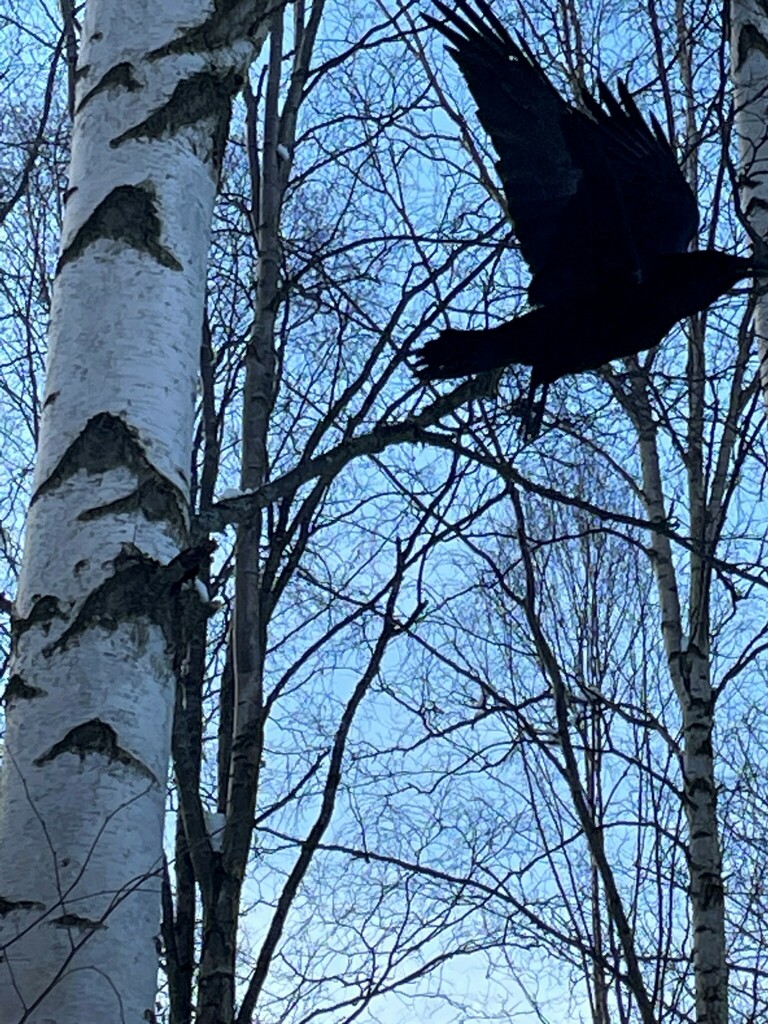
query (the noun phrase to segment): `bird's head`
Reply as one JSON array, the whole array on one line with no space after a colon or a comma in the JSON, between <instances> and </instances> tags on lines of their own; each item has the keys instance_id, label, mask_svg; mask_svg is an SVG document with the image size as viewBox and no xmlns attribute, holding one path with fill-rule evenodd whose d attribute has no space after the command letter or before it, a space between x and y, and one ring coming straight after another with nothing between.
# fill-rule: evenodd
<instances>
[{"instance_id":1,"label":"bird's head","mask_svg":"<svg viewBox=\"0 0 768 1024\"><path fill-rule=\"evenodd\" d=\"M677 285L695 301L697 310L704 308L735 287L739 282L751 277L768 277L768 251L764 254L755 253L747 258L712 249L704 249L673 256L673 269L672 280L677 280Z\"/></svg>"},{"instance_id":2,"label":"bird's head","mask_svg":"<svg viewBox=\"0 0 768 1024\"><path fill-rule=\"evenodd\" d=\"M746 278L768 274L768 262L756 257L742 257L711 249L683 253L675 253L662 256L656 265L654 274L656 294L668 296L666 309L675 314L673 321L702 311Z\"/></svg>"},{"instance_id":3,"label":"bird's head","mask_svg":"<svg viewBox=\"0 0 768 1024\"><path fill-rule=\"evenodd\" d=\"M747 261L751 264L749 273L757 277L768 278L768 244L760 238L753 237L752 242L752 257Z\"/></svg>"},{"instance_id":4,"label":"bird's head","mask_svg":"<svg viewBox=\"0 0 768 1024\"><path fill-rule=\"evenodd\" d=\"M721 293L730 289L739 281L759 273L757 260L753 257L743 257L712 249L702 249L687 254L687 263L691 275L698 277L704 282L710 282ZM764 272L768 272L768 262L766 262Z\"/></svg>"},{"instance_id":5,"label":"bird's head","mask_svg":"<svg viewBox=\"0 0 768 1024\"><path fill-rule=\"evenodd\" d=\"M742 257L712 249L702 250L692 254L699 263L703 273L708 274L713 277L720 275L722 279L730 279L734 284L747 277L768 278L768 244L761 239L752 237L752 254L747 257Z\"/></svg>"}]
</instances>

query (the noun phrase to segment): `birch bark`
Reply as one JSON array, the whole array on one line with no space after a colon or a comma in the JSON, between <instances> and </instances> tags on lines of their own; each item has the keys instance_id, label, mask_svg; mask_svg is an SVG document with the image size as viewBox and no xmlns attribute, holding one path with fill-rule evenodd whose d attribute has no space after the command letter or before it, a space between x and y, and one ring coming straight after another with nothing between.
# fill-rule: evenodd
<instances>
[{"instance_id":1,"label":"birch bark","mask_svg":"<svg viewBox=\"0 0 768 1024\"><path fill-rule=\"evenodd\" d=\"M739 170L742 209L758 240L764 244L768 234L768 109L765 97L768 68L766 49L768 45L768 16L764 6L755 0L734 0L730 5L732 58L732 75L734 84L735 126L741 162ZM760 360L760 370L763 399L768 403L768 299L764 294L758 298L755 309L754 326Z\"/></svg>"},{"instance_id":2,"label":"birch bark","mask_svg":"<svg viewBox=\"0 0 768 1024\"><path fill-rule=\"evenodd\" d=\"M90 0L85 11L77 73L70 179L51 318L47 385L22 573L15 608L15 661L6 694L8 717L0 809L0 1021L138 1021L154 1019L164 801L176 676L184 650L185 617L201 612L201 598L186 582L194 577L210 549L190 539L187 500L209 230L232 101L266 29L265 4L168 2L125 5L112 0Z\"/></svg>"}]
</instances>

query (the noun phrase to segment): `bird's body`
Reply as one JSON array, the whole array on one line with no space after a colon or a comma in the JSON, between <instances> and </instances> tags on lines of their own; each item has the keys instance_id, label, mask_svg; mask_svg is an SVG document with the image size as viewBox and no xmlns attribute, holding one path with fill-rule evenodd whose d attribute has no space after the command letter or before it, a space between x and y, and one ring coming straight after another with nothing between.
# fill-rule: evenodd
<instances>
[{"instance_id":1,"label":"bird's body","mask_svg":"<svg viewBox=\"0 0 768 1024\"><path fill-rule=\"evenodd\" d=\"M635 354L655 346L679 320L699 312L751 271L749 261L711 250L685 254L671 254L661 258L640 284L621 280L603 280L600 290L572 297L567 304L555 303L540 306L496 327L479 330L447 329L422 348L422 359L429 364L429 379L454 378L515 363L532 366L536 385L550 383L564 376L597 368L614 359Z\"/></svg>"},{"instance_id":2,"label":"bird's body","mask_svg":"<svg viewBox=\"0 0 768 1024\"><path fill-rule=\"evenodd\" d=\"M434 0L446 23L425 19L451 41L451 49L478 105L478 114L499 155L497 166L520 247L533 272L528 296L533 309L511 321L483 331L446 330L419 350L416 372L423 379L453 378L518 362L532 367L529 413L533 406L534 389L569 374L595 369L612 360L656 346L678 321L702 310L754 270L750 260L713 250L687 252L699 226L697 204L658 122L645 123L624 83L618 82L618 100L599 82L599 102L583 90L583 109L570 104L558 94L526 46L515 43L484 0L455 0L461 15ZM534 423L523 424L530 436L537 432L543 408L543 397Z\"/></svg>"}]
</instances>

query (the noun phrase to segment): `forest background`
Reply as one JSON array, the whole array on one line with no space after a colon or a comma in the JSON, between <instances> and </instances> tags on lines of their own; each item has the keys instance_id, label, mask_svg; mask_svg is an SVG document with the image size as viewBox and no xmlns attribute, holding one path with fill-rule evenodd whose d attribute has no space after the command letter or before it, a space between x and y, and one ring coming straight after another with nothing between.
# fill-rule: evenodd
<instances>
[{"instance_id":1,"label":"forest background","mask_svg":"<svg viewBox=\"0 0 768 1024\"><path fill-rule=\"evenodd\" d=\"M492 157L464 85L414 3L300 1L275 13L251 6L262 42L209 160L217 169L210 247L204 223L195 237L208 281L197 321L147 316L195 361L194 437L177 472L189 509L171 514L143 434L120 426L97 388L82 437L106 436L141 495L135 508L109 504L121 525L107 576L53 612L30 583L10 627L28 505L41 508L64 477L93 490L110 472L87 446L46 456L44 372L54 292L84 252L96 255L113 286L83 297L79 314L118 323L114 376L129 357L146 367L159 342L123 296L120 266L145 257L173 273L173 218L149 237L126 226L155 215L135 206L116 232L102 205L96 241L71 229L60 261L73 121L83 107L82 12L64 0L60 11L34 3L1 14L2 179L0 555L7 715L39 717L59 660L76 663L73 628L110 645L111 667L130 664L145 610L125 591L105 590L109 573L136 571L147 604L157 596L147 550L166 567L180 631L153 615L167 660L164 694L176 706L165 827L165 862L109 885L110 901L87 918L72 909L113 825L117 842L141 797L120 789L124 776L163 779L163 714L139 692L116 712L53 716L52 740L22 772L11 740L6 757L28 795L33 773L55 763L54 815L28 796L47 843L36 843L5 808L0 918L10 965L21 934L49 969L43 993L1 976L3 1019L38 1021L48 999L78 1000L78 976L116 1007L100 1019L134 1019L109 965L119 920L139 888L163 916L151 947L140 935L136 955L160 968L160 993L148 1012L159 1022L279 1022L645 1021L749 1024L768 1019L766 748L766 455L757 298L746 289L681 327L657 350L556 385L540 439L524 446L517 435L526 372L433 387L416 383L407 356L445 323L481 327L524 307L527 273L505 217ZM498 4L497 12L524 35L559 88L575 97L579 82L621 77L671 135L702 210L701 243L746 252L749 228L760 231L759 133L746 120L764 91L761 11L698 0L535 2ZM27 855L39 875L60 875L66 836L53 820L72 821L107 776L121 795L91 831L78 825L78 878L41 911L33 899L9 896ZM91 4L131 67L137 23L103 0ZM28 529L28 550L66 550L73 534L53 517ZM146 120L131 161L180 139L172 121ZM137 92L135 65L102 89L104 105ZM155 549L141 538L154 513L175 541ZM34 630L42 633L36 680L19 668ZM125 735L154 733L160 746L145 760ZM177 199L195 220L198 197L182 190ZM212 109L189 100L187 126ZM59 356L56 381L72 372Z\"/></svg>"}]
</instances>

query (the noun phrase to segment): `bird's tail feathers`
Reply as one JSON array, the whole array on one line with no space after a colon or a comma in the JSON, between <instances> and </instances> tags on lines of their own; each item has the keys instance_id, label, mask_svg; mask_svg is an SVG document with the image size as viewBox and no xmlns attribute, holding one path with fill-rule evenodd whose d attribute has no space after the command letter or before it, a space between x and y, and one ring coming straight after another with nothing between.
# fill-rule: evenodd
<instances>
[{"instance_id":1,"label":"bird's tail feathers","mask_svg":"<svg viewBox=\"0 0 768 1024\"><path fill-rule=\"evenodd\" d=\"M512 363L532 364L536 355L531 349L524 316L496 328L472 331L447 328L416 352L415 374L422 380L430 380L458 378L502 367Z\"/></svg>"}]
</instances>

